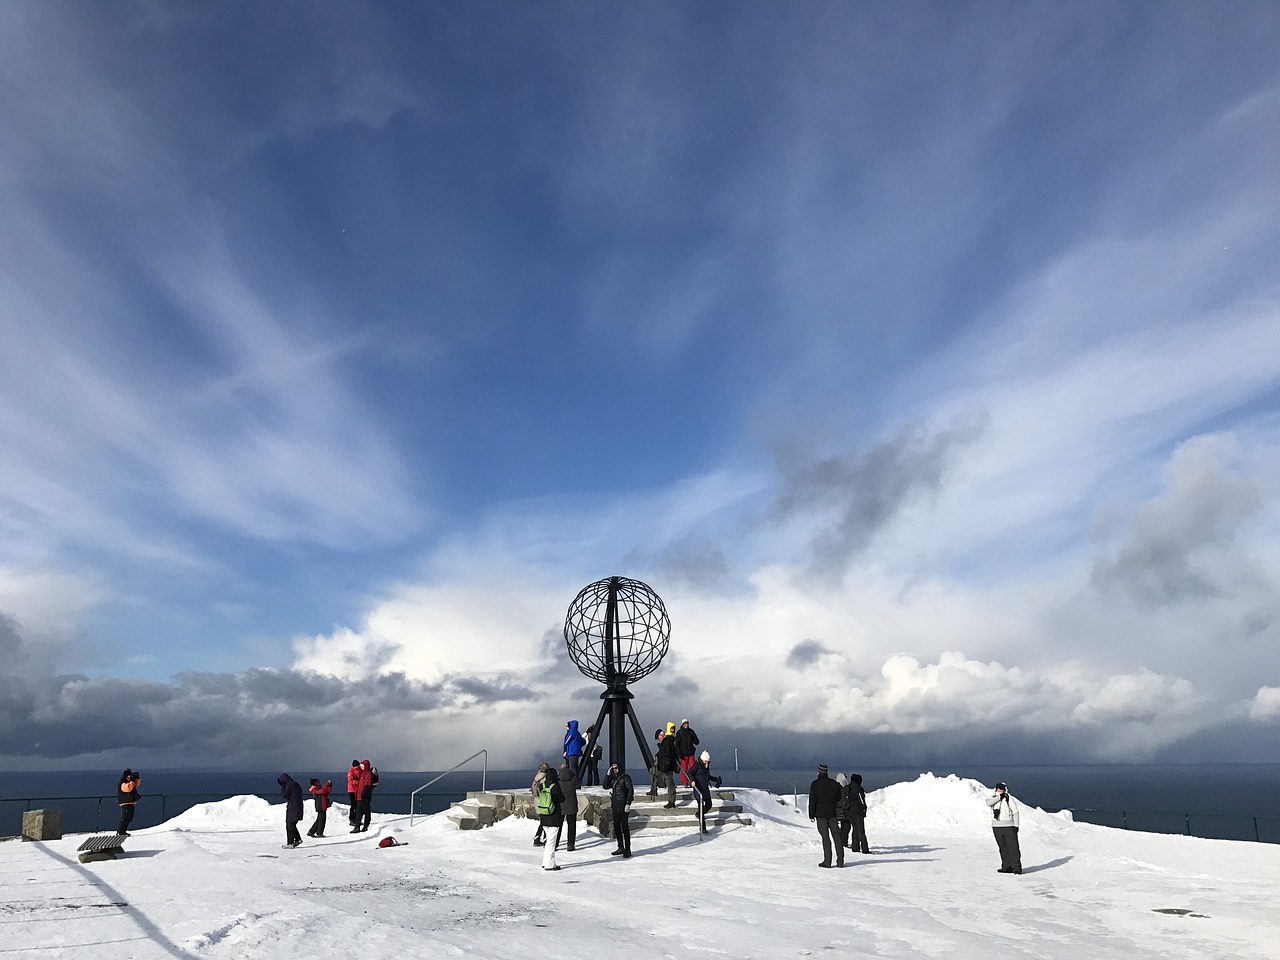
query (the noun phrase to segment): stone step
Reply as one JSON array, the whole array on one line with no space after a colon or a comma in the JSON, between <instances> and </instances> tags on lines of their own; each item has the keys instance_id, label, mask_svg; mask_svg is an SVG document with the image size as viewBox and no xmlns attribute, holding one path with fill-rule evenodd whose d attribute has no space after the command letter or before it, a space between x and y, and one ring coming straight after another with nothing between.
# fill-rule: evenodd
<instances>
[{"instance_id":1,"label":"stone step","mask_svg":"<svg viewBox=\"0 0 1280 960\"><path fill-rule=\"evenodd\" d=\"M476 818L468 815L461 811L452 809L446 813L446 817L457 825L458 829L463 830L479 830L484 825Z\"/></svg>"},{"instance_id":2,"label":"stone step","mask_svg":"<svg viewBox=\"0 0 1280 960\"><path fill-rule=\"evenodd\" d=\"M699 827L699 821L695 815L687 818L656 817L632 816L630 823L631 830L681 828L695 830ZM706 821L708 828L729 825L753 825L753 820L748 816L743 816L736 814L730 814L723 816L708 815Z\"/></svg>"},{"instance_id":3,"label":"stone step","mask_svg":"<svg viewBox=\"0 0 1280 960\"><path fill-rule=\"evenodd\" d=\"M667 808L661 804L651 801L642 803L633 803L632 808L633 812L654 817L667 817L696 816L697 806L691 803L687 804L678 804L673 808ZM743 805L735 803L713 803L708 815L715 815L719 813L730 814L743 813Z\"/></svg>"}]
</instances>

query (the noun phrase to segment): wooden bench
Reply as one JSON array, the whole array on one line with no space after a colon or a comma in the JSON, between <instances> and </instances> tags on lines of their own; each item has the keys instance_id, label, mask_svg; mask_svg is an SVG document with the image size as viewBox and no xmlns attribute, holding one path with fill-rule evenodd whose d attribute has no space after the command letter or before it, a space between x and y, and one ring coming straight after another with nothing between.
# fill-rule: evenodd
<instances>
[{"instance_id":1,"label":"wooden bench","mask_svg":"<svg viewBox=\"0 0 1280 960\"><path fill-rule=\"evenodd\" d=\"M123 844L126 837L119 834L110 834L91 837L83 842L78 848L79 860L83 863L92 861L114 859L118 857L123 851Z\"/></svg>"}]
</instances>

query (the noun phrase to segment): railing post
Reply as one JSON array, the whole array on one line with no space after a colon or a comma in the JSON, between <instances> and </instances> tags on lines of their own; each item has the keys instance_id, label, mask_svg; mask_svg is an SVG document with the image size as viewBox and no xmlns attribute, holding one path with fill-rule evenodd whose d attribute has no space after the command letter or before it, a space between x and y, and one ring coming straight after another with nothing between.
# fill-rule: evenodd
<instances>
[{"instance_id":1,"label":"railing post","mask_svg":"<svg viewBox=\"0 0 1280 960\"><path fill-rule=\"evenodd\" d=\"M1127 815L1127 811L1121 811L1122 815L1122 821L1123 829L1128 830Z\"/></svg>"},{"instance_id":2,"label":"railing post","mask_svg":"<svg viewBox=\"0 0 1280 960\"><path fill-rule=\"evenodd\" d=\"M100 829L101 815L102 797L98 797L97 810L95 817L95 829Z\"/></svg>"},{"instance_id":3,"label":"railing post","mask_svg":"<svg viewBox=\"0 0 1280 960\"><path fill-rule=\"evenodd\" d=\"M1184 814L1186 825L1186 835L1191 836L1192 834L1190 822L1190 813Z\"/></svg>"},{"instance_id":4,"label":"railing post","mask_svg":"<svg viewBox=\"0 0 1280 960\"><path fill-rule=\"evenodd\" d=\"M738 752L738 748L735 747L734 751L735 767L735 786L740 786L740 773Z\"/></svg>"},{"instance_id":5,"label":"railing post","mask_svg":"<svg viewBox=\"0 0 1280 960\"><path fill-rule=\"evenodd\" d=\"M1258 819L1256 816L1252 818L1254 827L1255 835L1255 842L1260 842L1260 836L1258 823Z\"/></svg>"},{"instance_id":6,"label":"railing post","mask_svg":"<svg viewBox=\"0 0 1280 960\"><path fill-rule=\"evenodd\" d=\"M167 798L167 794L161 794L160 822L163 823L165 819L165 811Z\"/></svg>"}]
</instances>

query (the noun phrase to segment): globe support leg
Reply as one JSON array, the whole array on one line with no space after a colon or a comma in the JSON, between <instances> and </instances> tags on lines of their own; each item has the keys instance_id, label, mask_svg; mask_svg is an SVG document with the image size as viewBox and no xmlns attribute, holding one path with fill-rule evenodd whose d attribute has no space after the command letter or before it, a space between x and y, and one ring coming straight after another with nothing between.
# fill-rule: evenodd
<instances>
[{"instance_id":1,"label":"globe support leg","mask_svg":"<svg viewBox=\"0 0 1280 960\"><path fill-rule=\"evenodd\" d=\"M597 736L601 729L600 724L607 712L609 719L609 757L611 765L616 763L621 771L626 771L626 737L628 722L632 728L642 755L645 759L646 770L653 765L652 754L630 702L635 696L622 684L612 684L601 696L603 702L597 726Z\"/></svg>"}]
</instances>

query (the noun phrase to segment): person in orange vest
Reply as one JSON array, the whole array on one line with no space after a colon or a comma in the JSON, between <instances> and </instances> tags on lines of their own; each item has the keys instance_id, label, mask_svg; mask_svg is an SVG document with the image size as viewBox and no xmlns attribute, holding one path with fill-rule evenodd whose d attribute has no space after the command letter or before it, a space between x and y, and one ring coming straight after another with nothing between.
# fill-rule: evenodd
<instances>
[{"instance_id":1,"label":"person in orange vest","mask_svg":"<svg viewBox=\"0 0 1280 960\"><path fill-rule=\"evenodd\" d=\"M138 786L140 782L140 775L127 767L122 773L118 787L118 801L121 811L121 815L116 834L123 836L128 836L128 828L134 816L136 803L139 797Z\"/></svg>"},{"instance_id":2,"label":"person in orange vest","mask_svg":"<svg viewBox=\"0 0 1280 960\"><path fill-rule=\"evenodd\" d=\"M327 780L322 787L318 778L310 778L309 792L315 797L316 820L308 831L308 837L323 838L327 817L327 809L331 805L330 796L332 788L332 782Z\"/></svg>"}]
</instances>

